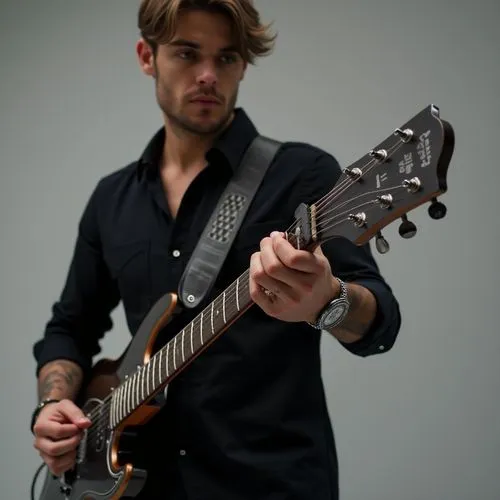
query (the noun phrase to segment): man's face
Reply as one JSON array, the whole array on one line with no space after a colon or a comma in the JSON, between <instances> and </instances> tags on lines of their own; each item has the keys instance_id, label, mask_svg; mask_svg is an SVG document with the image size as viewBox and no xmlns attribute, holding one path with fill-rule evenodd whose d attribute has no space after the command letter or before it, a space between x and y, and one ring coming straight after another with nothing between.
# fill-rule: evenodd
<instances>
[{"instance_id":1,"label":"man's face","mask_svg":"<svg viewBox=\"0 0 500 500\"><path fill-rule=\"evenodd\" d=\"M224 15L195 10L183 12L180 16L177 31L169 45L159 45L152 69L152 74L156 81L156 95L159 106L173 126L198 135L215 134L225 126L231 117L237 100L239 84L244 75L246 65L240 55L236 53L230 22Z\"/></svg>"}]
</instances>

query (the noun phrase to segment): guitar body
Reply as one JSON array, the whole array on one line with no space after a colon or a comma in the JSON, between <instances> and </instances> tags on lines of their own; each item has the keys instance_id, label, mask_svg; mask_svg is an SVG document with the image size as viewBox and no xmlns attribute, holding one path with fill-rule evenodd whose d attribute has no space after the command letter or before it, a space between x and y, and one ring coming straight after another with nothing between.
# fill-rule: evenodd
<instances>
[{"instance_id":1,"label":"guitar body","mask_svg":"<svg viewBox=\"0 0 500 500\"><path fill-rule=\"evenodd\" d=\"M159 332L168 324L177 304L177 297L173 294L167 294L158 300L145 319L123 354L118 360L100 360L93 369L89 382L85 388L82 397L85 402L81 407L85 414L92 414L93 425L86 431L79 448L75 467L59 478L47 472L39 500L114 500L124 497L136 497L143 487L147 476L146 471L134 467L132 453L134 438L133 429L144 424L160 410L160 405L151 400L141 405L133 412L118 427L111 429L108 425L109 413L100 410L111 393L117 387L141 366L148 362Z\"/></svg>"}]
</instances>

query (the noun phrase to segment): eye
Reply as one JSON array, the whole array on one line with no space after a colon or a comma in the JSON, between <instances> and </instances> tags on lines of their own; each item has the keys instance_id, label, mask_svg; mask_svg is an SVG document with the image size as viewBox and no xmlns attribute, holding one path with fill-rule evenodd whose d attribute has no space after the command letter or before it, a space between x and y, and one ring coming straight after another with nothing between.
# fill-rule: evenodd
<instances>
[{"instance_id":1,"label":"eye","mask_svg":"<svg viewBox=\"0 0 500 500\"><path fill-rule=\"evenodd\" d=\"M184 60L194 60L196 59L196 55L195 51L187 49L185 49L176 53L176 56Z\"/></svg>"},{"instance_id":2,"label":"eye","mask_svg":"<svg viewBox=\"0 0 500 500\"><path fill-rule=\"evenodd\" d=\"M220 57L221 62L224 64L234 64L236 61L237 63L237 56L233 54L225 54Z\"/></svg>"}]
</instances>

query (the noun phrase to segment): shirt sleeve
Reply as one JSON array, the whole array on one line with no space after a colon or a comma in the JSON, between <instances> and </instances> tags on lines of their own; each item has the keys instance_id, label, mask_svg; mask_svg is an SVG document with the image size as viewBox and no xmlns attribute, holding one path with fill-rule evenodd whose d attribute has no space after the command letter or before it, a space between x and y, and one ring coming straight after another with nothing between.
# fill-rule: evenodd
<instances>
[{"instance_id":1,"label":"shirt sleeve","mask_svg":"<svg viewBox=\"0 0 500 500\"><path fill-rule=\"evenodd\" d=\"M353 354L364 357L389 351L394 345L401 326L401 316L399 304L391 288L382 275L371 251L370 243L359 246L345 238L340 237L329 240L322 245L323 252L329 260L333 274L346 282L354 283L363 286L372 292L377 302L377 311L375 319L367 333L358 341L351 343L346 343L339 341L341 345ZM298 204L302 202L309 205L317 202L333 188L341 173L340 167L336 159L328 153L317 154L316 160L306 170L301 178L298 198L293 197L293 203Z\"/></svg>"},{"instance_id":2,"label":"shirt sleeve","mask_svg":"<svg viewBox=\"0 0 500 500\"><path fill-rule=\"evenodd\" d=\"M99 341L106 332L112 328L111 312L119 303L119 295L116 283L112 280L102 255L97 216L97 204L98 188L92 194L79 221L77 235L72 257L64 286L58 301L53 304L51 317L47 323L42 337L34 344L33 351L36 362L36 372L37 376L42 366L51 361L61 359L73 361L81 367L85 376L89 375L93 357L100 352Z\"/></svg>"}]
</instances>

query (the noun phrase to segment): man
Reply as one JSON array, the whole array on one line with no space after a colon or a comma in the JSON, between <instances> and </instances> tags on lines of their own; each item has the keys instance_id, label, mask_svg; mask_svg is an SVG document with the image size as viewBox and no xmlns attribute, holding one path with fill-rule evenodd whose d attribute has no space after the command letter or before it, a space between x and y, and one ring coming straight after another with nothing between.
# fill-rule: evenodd
<instances>
[{"instance_id":1,"label":"man","mask_svg":"<svg viewBox=\"0 0 500 500\"><path fill-rule=\"evenodd\" d=\"M249 266L250 296L256 304L169 385L167 405L144 429L136 458L148 469L148 481L139 498L200 499L208 500L271 499L331 500L338 498L337 456L321 379L319 329L312 326L333 301L347 290L349 309L341 322L328 331L354 355L367 356L391 349L401 324L398 303L380 273L367 245L359 248L346 240L331 240L313 253L295 249L283 235L300 203L314 204L332 188L341 172L333 156L310 145L290 142L282 144L260 188L208 299L212 300ZM141 70L155 81L156 98L165 122L138 160L100 180L83 213L68 278L43 337L34 347L41 402L34 419L35 446L53 474L58 475L72 467L82 430L90 423L74 402L99 349L99 339L111 328L110 313L122 300L132 335L155 301L167 292L176 292L182 272L222 192L257 130L243 109L235 108L239 85L253 60L270 52L274 40L249 0L143 0L139 10L141 36L136 49ZM170 333L175 335L199 310L184 310L174 319Z\"/></svg>"}]
</instances>

